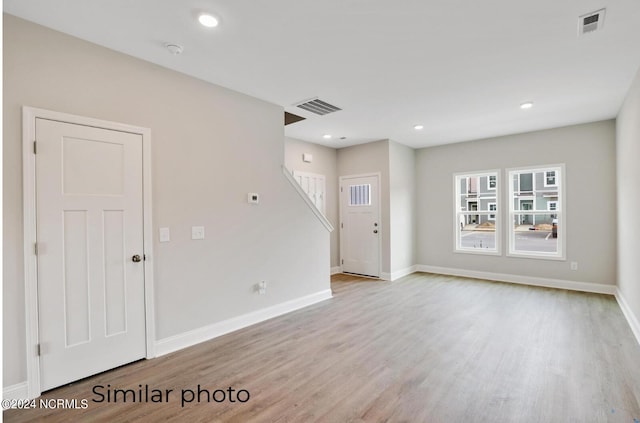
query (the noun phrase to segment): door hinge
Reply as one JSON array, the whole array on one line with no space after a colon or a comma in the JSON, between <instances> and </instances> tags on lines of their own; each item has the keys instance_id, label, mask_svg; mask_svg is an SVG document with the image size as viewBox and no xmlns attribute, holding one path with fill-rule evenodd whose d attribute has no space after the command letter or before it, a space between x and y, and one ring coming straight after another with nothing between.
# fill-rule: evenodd
<instances>
[{"instance_id":1,"label":"door hinge","mask_svg":"<svg viewBox=\"0 0 640 423\"><path fill-rule=\"evenodd\" d=\"M341 224L341 228L343 228L344 227L342 221Z\"/></svg>"},{"instance_id":2,"label":"door hinge","mask_svg":"<svg viewBox=\"0 0 640 423\"><path fill-rule=\"evenodd\" d=\"M342 258L341 260L341 264L343 265L344 264L344 260Z\"/></svg>"},{"instance_id":3,"label":"door hinge","mask_svg":"<svg viewBox=\"0 0 640 423\"><path fill-rule=\"evenodd\" d=\"M36 154L37 154L37 143L34 139L33 146L33 153Z\"/></svg>"},{"instance_id":4,"label":"door hinge","mask_svg":"<svg viewBox=\"0 0 640 423\"><path fill-rule=\"evenodd\" d=\"M38 243L36 243L38 242L34 243L34 253L37 257L38 253Z\"/></svg>"},{"instance_id":5,"label":"door hinge","mask_svg":"<svg viewBox=\"0 0 640 423\"><path fill-rule=\"evenodd\" d=\"M39 343L37 344L36 345L36 355L39 356L41 355L41 344Z\"/></svg>"},{"instance_id":6,"label":"door hinge","mask_svg":"<svg viewBox=\"0 0 640 423\"><path fill-rule=\"evenodd\" d=\"M343 187L340 187L340 192L343 192Z\"/></svg>"}]
</instances>

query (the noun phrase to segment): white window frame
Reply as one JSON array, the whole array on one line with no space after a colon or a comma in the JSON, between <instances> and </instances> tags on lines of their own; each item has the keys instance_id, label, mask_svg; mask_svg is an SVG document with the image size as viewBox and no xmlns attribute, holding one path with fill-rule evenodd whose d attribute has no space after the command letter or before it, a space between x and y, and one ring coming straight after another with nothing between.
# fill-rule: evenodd
<instances>
[{"instance_id":1,"label":"white window frame","mask_svg":"<svg viewBox=\"0 0 640 423\"><path fill-rule=\"evenodd\" d=\"M526 167L512 168L506 169L506 187L508 208L507 219L507 235L508 241L507 256L514 257L553 260L566 260L566 204L564 192L566 188L565 166L562 162L561 164L555 164ZM546 184L546 173L551 170L556 171L556 185L548 185L557 188L557 193L556 208L553 212L556 216L558 228L558 234L557 241L558 245L557 252L553 253L515 250L515 229L513 224L516 215L523 214L523 210L514 210L514 197L513 180L514 176L526 173L533 173L533 199L537 190L535 183L535 173L543 171ZM534 216L534 222L536 215L542 215L549 214L548 205L547 203L547 210L527 210L526 213Z\"/></svg>"},{"instance_id":2,"label":"white window frame","mask_svg":"<svg viewBox=\"0 0 640 423\"><path fill-rule=\"evenodd\" d=\"M547 181L547 175L549 172L550 171L545 171L543 177L543 183L544 187L557 187L557 171L556 174L554 176L554 184L548 184Z\"/></svg>"},{"instance_id":3,"label":"white window frame","mask_svg":"<svg viewBox=\"0 0 640 423\"><path fill-rule=\"evenodd\" d=\"M501 189L495 189L495 199L496 211L482 210L479 197L476 201L478 205L478 210L471 211L462 209L460 186L460 182L463 178L467 180L467 194L470 178L478 178L478 185L480 184L479 178L486 176L488 185L488 176L496 176L496 186L501 187L501 173L500 169L494 169L471 172L453 173L453 191L454 199L453 203L454 217L453 234L454 238L454 253L459 253L498 256L502 255L502 220L500 216ZM495 249L464 248L460 244L461 218L471 214L481 216L495 215ZM468 201L463 204L467 209ZM478 186L478 195L480 190Z\"/></svg>"}]
</instances>

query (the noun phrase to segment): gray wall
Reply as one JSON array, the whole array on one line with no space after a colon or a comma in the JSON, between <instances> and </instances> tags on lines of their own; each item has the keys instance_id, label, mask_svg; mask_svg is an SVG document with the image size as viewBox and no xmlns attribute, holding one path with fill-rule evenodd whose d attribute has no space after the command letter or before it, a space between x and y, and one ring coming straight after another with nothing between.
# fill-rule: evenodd
<instances>
[{"instance_id":1,"label":"gray wall","mask_svg":"<svg viewBox=\"0 0 640 423\"><path fill-rule=\"evenodd\" d=\"M375 142L338 149L337 153L338 161L338 177L345 176L369 173L380 173L381 224L380 233L382 238L381 242L382 246L382 256L381 271L386 274L390 274L390 210L389 206L390 202L389 183L389 140L382 140Z\"/></svg>"},{"instance_id":2,"label":"gray wall","mask_svg":"<svg viewBox=\"0 0 640 423\"><path fill-rule=\"evenodd\" d=\"M330 253L332 267L339 267L339 233L338 229L339 223L339 219L337 163L337 149L310 143L292 138L285 138L285 165L290 171L294 170L325 175L326 179L326 216L335 228L330 237L331 252ZM309 153L313 155L313 159L312 163L307 163L303 162L302 157L303 153Z\"/></svg>"},{"instance_id":3,"label":"gray wall","mask_svg":"<svg viewBox=\"0 0 640 423\"><path fill-rule=\"evenodd\" d=\"M611 120L580 125L417 150L418 264L488 272L614 285L616 281L616 239L615 122ZM502 176L503 204L501 208L504 213L504 168L543 165L566 163L566 261L558 261L505 257L506 231L503 232L503 256L484 256L454 253L453 224L453 173L494 169L503 169ZM569 261L578 261L579 271L570 271Z\"/></svg>"},{"instance_id":4,"label":"gray wall","mask_svg":"<svg viewBox=\"0 0 640 423\"><path fill-rule=\"evenodd\" d=\"M147 127L152 129L153 203L154 234L158 227L168 226L171 230L171 243L155 244L156 328L158 340L296 298L329 289L329 234L282 175L284 140L282 108L41 27L5 14L4 27L3 230L3 353L4 387L26 381L22 223L21 106L26 105ZM207 237L206 241L190 241L191 225L205 225ZM262 279L268 282L267 295L257 295L252 287ZM257 206L247 204L247 192L261 193L261 204Z\"/></svg>"},{"instance_id":5,"label":"gray wall","mask_svg":"<svg viewBox=\"0 0 640 423\"><path fill-rule=\"evenodd\" d=\"M415 149L390 141L389 148L390 223L390 272L393 273L408 269L416 263L415 258L416 243L417 239L416 232L416 215L415 192L416 180Z\"/></svg>"},{"instance_id":6,"label":"gray wall","mask_svg":"<svg viewBox=\"0 0 640 423\"><path fill-rule=\"evenodd\" d=\"M618 204L618 281L619 289L638 321L640 321L640 224L638 224L638 214L640 207L640 75L639 71L628 93L625 101L617 119L617 172Z\"/></svg>"}]
</instances>

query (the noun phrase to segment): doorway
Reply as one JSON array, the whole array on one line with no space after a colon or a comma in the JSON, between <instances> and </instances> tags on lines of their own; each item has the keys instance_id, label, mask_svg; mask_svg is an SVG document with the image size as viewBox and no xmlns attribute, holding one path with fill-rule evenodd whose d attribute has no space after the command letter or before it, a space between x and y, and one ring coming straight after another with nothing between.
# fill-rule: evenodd
<instances>
[{"instance_id":1,"label":"doorway","mask_svg":"<svg viewBox=\"0 0 640 423\"><path fill-rule=\"evenodd\" d=\"M340 177L340 242L341 264L343 272L375 277L380 277L381 230L380 219L379 174L371 174Z\"/></svg>"},{"instance_id":2,"label":"doorway","mask_svg":"<svg viewBox=\"0 0 640 423\"><path fill-rule=\"evenodd\" d=\"M152 272L147 263L152 258L150 216L150 161L148 156L149 130L135 127L38 109L24 108L25 214L25 258L29 268L27 272L27 339L30 355L27 361L29 397L36 397L43 391L140 359L153 357L153 317ZM28 245L33 247L30 255Z\"/></svg>"}]
</instances>

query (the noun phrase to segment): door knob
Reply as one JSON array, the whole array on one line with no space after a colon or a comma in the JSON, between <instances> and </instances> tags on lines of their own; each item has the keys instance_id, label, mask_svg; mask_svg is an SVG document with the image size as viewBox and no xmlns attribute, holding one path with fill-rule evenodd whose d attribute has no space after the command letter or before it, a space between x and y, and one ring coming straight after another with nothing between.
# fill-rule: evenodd
<instances>
[{"instance_id":1,"label":"door knob","mask_svg":"<svg viewBox=\"0 0 640 423\"><path fill-rule=\"evenodd\" d=\"M141 259L140 255L136 254L137 255L133 255L132 260L133 262L137 263L141 261Z\"/></svg>"},{"instance_id":2,"label":"door knob","mask_svg":"<svg viewBox=\"0 0 640 423\"><path fill-rule=\"evenodd\" d=\"M374 230L373 233L376 234L378 233L378 230Z\"/></svg>"}]
</instances>

